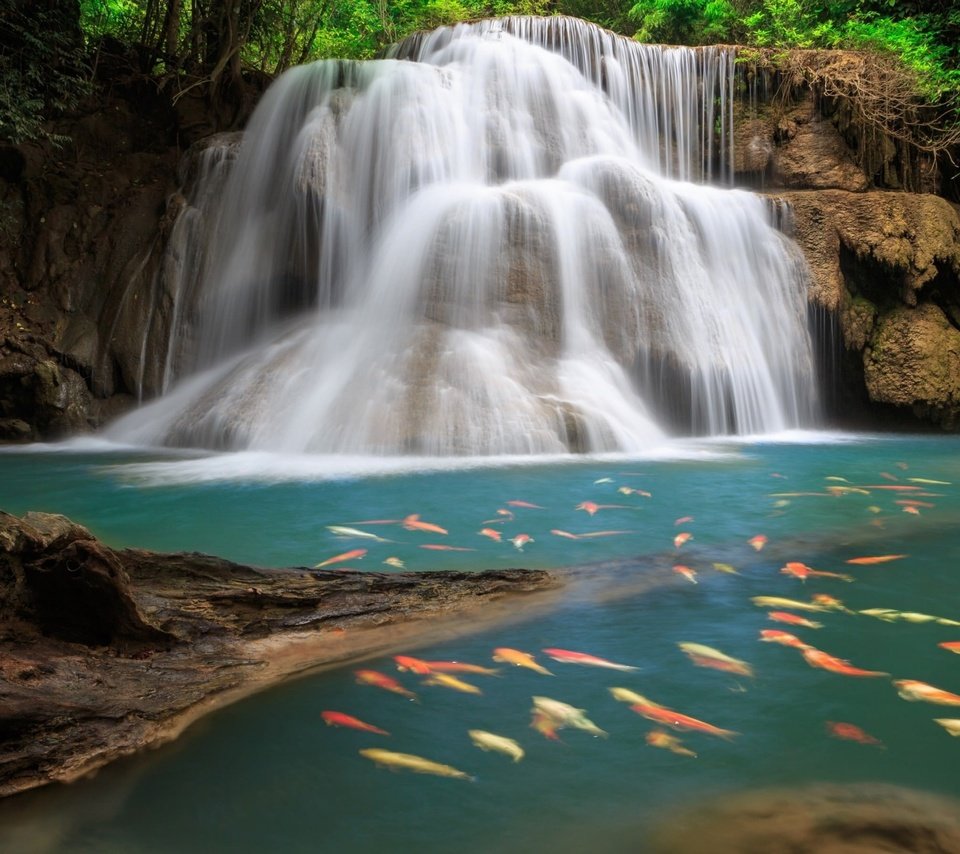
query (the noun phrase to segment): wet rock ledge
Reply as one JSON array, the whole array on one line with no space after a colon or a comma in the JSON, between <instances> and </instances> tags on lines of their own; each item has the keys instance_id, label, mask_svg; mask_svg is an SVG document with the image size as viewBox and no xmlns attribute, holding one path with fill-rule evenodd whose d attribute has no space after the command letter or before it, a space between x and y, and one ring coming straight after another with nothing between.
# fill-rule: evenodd
<instances>
[{"instance_id":1,"label":"wet rock ledge","mask_svg":"<svg viewBox=\"0 0 960 854\"><path fill-rule=\"evenodd\" d=\"M509 597L555 589L559 583L545 571L386 573L297 569L263 570L196 553L164 554L132 549L114 550L99 542L89 531L62 516L30 512L21 519L0 511L0 797L56 781L71 781L125 755L171 740L199 716L298 672L324 664L341 662L457 630L467 614L493 616Z\"/></svg>"}]
</instances>

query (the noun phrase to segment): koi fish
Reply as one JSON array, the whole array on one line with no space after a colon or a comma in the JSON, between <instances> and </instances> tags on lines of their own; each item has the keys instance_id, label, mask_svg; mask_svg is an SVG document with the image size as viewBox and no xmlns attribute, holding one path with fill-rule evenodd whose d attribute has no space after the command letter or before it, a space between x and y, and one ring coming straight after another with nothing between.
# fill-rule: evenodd
<instances>
[{"instance_id":1,"label":"koi fish","mask_svg":"<svg viewBox=\"0 0 960 854\"><path fill-rule=\"evenodd\" d=\"M475 778L451 766L435 762L415 755L371 748L360 750L360 755L371 760L378 766L393 769L401 769L423 774L430 774L443 777L475 781Z\"/></svg>"},{"instance_id":2,"label":"koi fish","mask_svg":"<svg viewBox=\"0 0 960 854\"><path fill-rule=\"evenodd\" d=\"M636 509L627 505L605 504L597 504L593 502L587 501L579 504L573 509L578 510L583 510L592 516L601 509Z\"/></svg>"},{"instance_id":3,"label":"koi fish","mask_svg":"<svg viewBox=\"0 0 960 854\"><path fill-rule=\"evenodd\" d=\"M893 474L886 472L879 472L880 476L887 480L897 482L900 480Z\"/></svg>"},{"instance_id":4,"label":"koi fish","mask_svg":"<svg viewBox=\"0 0 960 854\"><path fill-rule=\"evenodd\" d=\"M915 506L905 506L901 508L903 512L913 515L920 515L920 510Z\"/></svg>"},{"instance_id":5,"label":"koi fish","mask_svg":"<svg viewBox=\"0 0 960 854\"><path fill-rule=\"evenodd\" d=\"M428 686L435 686L446 687L464 693L478 695L482 694L482 690L471 684L457 678L447 673L437 672L432 672L429 676L422 684Z\"/></svg>"},{"instance_id":6,"label":"koi fish","mask_svg":"<svg viewBox=\"0 0 960 854\"><path fill-rule=\"evenodd\" d=\"M903 499L901 500L896 500L894 503L905 507L910 506L921 507L929 509L937 506L931 502L927 502L914 499Z\"/></svg>"},{"instance_id":7,"label":"koi fish","mask_svg":"<svg viewBox=\"0 0 960 854\"><path fill-rule=\"evenodd\" d=\"M821 628L823 624L818 622L812 621L800 616L781 611L773 611L768 614L768 618L775 621L815 629Z\"/></svg>"},{"instance_id":8,"label":"koi fish","mask_svg":"<svg viewBox=\"0 0 960 854\"><path fill-rule=\"evenodd\" d=\"M693 516L684 516L679 518L674 521L674 526L678 526L684 524L695 521Z\"/></svg>"},{"instance_id":9,"label":"koi fish","mask_svg":"<svg viewBox=\"0 0 960 854\"><path fill-rule=\"evenodd\" d=\"M479 534L487 537L496 542L501 542L501 532L490 528L483 528L478 532Z\"/></svg>"},{"instance_id":10,"label":"koi fish","mask_svg":"<svg viewBox=\"0 0 960 854\"><path fill-rule=\"evenodd\" d=\"M720 728L708 723L659 705L635 704L630 707L632 711L652 721L672 728L679 731L688 730L717 736L722 738L729 739L737 735L734 731Z\"/></svg>"},{"instance_id":11,"label":"koi fish","mask_svg":"<svg viewBox=\"0 0 960 854\"><path fill-rule=\"evenodd\" d=\"M693 534L686 532L680 532L673 539L674 546L678 549L691 539L693 539Z\"/></svg>"},{"instance_id":12,"label":"koi fish","mask_svg":"<svg viewBox=\"0 0 960 854\"><path fill-rule=\"evenodd\" d=\"M840 600L832 596L825 594L815 594L812 598L814 603L828 610L834 610L846 613L854 613L846 608Z\"/></svg>"},{"instance_id":13,"label":"koi fish","mask_svg":"<svg viewBox=\"0 0 960 854\"><path fill-rule=\"evenodd\" d=\"M697 754L682 745L682 741L662 730L654 729L647 733L645 739L647 744L651 746L666 749L676 754L696 758Z\"/></svg>"},{"instance_id":14,"label":"koi fish","mask_svg":"<svg viewBox=\"0 0 960 854\"><path fill-rule=\"evenodd\" d=\"M611 477L604 477L594 481L594 485L604 484L609 483L613 483L614 481Z\"/></svg>"},{"instance_id":15,"label":"koi fish","mask_svg":"<svg viewBox=\"0 0 960 854\"><path fill-rule=\"evenodd\" d=\"M512 521L515 517L511 511L500 508L496 512L500 518L496 519L484 520L483 524L499 524L508 521Z\"/></svg>"},{"instance_id":16,"label":"koi fish","mask_svg":"<svg viewBox=\"0 0 960 854\"><path fill-rule=\"evenodd\" d=\"M402 655L394 655L393 658L396 664L398 671L404 672L409 671L419 675L427 675L431 673L432 669L428 663L418 658Z\"/></svg>"},{"instance_id":17,"label":"koi fish","mask_svg":"<svg viewBox=\"0 0 960 854\"><path fill-rule=\"evenodd\" d=\"M510 541L518 551L522 552L524 545L535 541L535 540L524 532L513 537Z\"/></svg>"},{"instance_id":18,"label":"koi fish","mask_svg":"<svg viewBox=\"0 0 960 854\"><path fill-rule=\"evenodd\" d=\"M899 696L908 701L923 701L943 705L960 706L960 696L937 688L926 683L914 680L896 680L892 683L897 687Z\"/></svg>"},{"instance_id":19,"label":"koi fish","mask_svg":"<svg viewBox=\"0 0 960 854\"><path fill-rule=\"evenodd\" d=\"M534 712L532 718L530 726L547 738L553 740L559 740L557 733L558 726L554 720L545 714Z\"/></svg>"},{"instance_id":20,"label":"koi fish","mask_svg":"<svg viewBox=\"0 0 960 854\"><path fill-rule=\"evenodd\" d=\"M476 550L472 548L459 547L442 544L421 544L419 547L426 550L458 552L471 552Z\"/></svg>"},{"instance_id":21,"label":"koi fish","mask_svg":"<svg viewBox=\"0 0 960 854\"><path fill-rule=\"evenodd\" d=\"M371 539L377 542L393 542L389 540L372 533L359 530L354 528L341 526L330 525L325 527L336 536L348 538L364 538Z\"/></svg>"},{"instance_id":22,"label":"koi fish","mask_svg":"<svg viewBox=\"0 0 960 854\"><path fill-rule=\"evenodd\" d=\"M392 692L416 701L418 699L416 694L403 687L398 681L377 671L371 670L358 670L354 672L357 684L368 685Z\"/></svg>"},{"instance_id":23,"label":"koi fish","mask_svg":"<svg viewBox=\"0 0 960 854\"><path fill-rule=\"evenodd\" d=\"M760 534L762 535L757 535L751 538L747 541L756 551L760 552L768 541L767 536Z\"/></svg>"},{"instance_id":24,"label":"koi fish","mask_svg":"<svg viewBox=\"0 0 960 854\"><path fill-rule=\"evenodd\" d=\"M492 657L494 661L530 669L538 673L545 675L553 675L551 672L536 662L533 655L525 652L510 648L496 648Z\"/></svg>"},{"instance_id":25,"label":"koi fish","mask_svg":"<svg viewBox=\"0 0 960 854\"><path fill-rule=\"evenodd\" d=\"M540 715L551 719L557 729L570 727L584 731L596 736L607 737L607 733L585 716L586 710L576 708L568 704L550 698L539 696L533 696L534 705L532 711L535 716Z\"/></svg>"},{"instance_id":26,"label":"koi fish","mask_svg":"<svg viewBox=\"0 0 960 854\"><path fill-rule=\"evenodd\" d=\"M512 758L515 763L521 761L525 755L524 751L515 740L483 730L471 729L468 734L473 744L480 749L486 752L493 751L502 753Z\"/></svg>"},{"instance_id":27,"label":"koi fish","mask_svg":"<svg viewBox=\"0 0 960 854\"><path fill-rule=\"evenodd\" d=\"M608 689L615 700L631 704L655 706L659 705L645 697L629 689L618 687L612 687Z\"/></svg>"},{"instance_id":28,"label":"koi fish","mask_svg":"<svg viewBox=\"0 0 960 854\"><path fill-rule=\"evenodd\" d=\"M674 572L682 576L692 583L697 585L696 572L688 566L682 565L675 565L671 568Z\"/></svg>"},{"instance_id":29,"label":"koi fish","mask_svg":"<svg viewBox=\"0 0 960 854\"><path fill-rule=\"evenodd\" d=\"M851 582L855 579L850 575L816 570L809 567L802 563L790 562L780 569L781 574L789 575L804 581L809 577L816 577L835 578L847 582Z\"/></svg>"},{"instance_id":30,"label":"koi fish","mask_svg":"<svg viewBox=\"0 0 960 854\"><path fill-rule=\"evenodd\" d=\"M726 573L731 574L739 574L738 570L735 569L732 565L725 563L715 563L711 564L715 570Z\"/></svg>"},{"instance_id":31,"label":"koi fish","mask_svg":"<svg viewBox=\"0 0 960 854\"><path fill-rule=\"evenodd\" d=\"M912 477L907 480L915 484L935 485L951 485L951 483L946 481Z\"/></svg>"},{"instance_id":32,"label":"koi fish","mask_svg":"<svg viewBox=\"0 0 960 854\"><path fill-rule=\"evenodd\" d=\"M843 477L837 476L828 476L823 479L830 481L836 481L838 482L849 483L849 480Z\"/></svg>"},{"instance_id":33,"label":"koi fish","mask_svg":"<svg viewBox=\"0 0 960 854\"><path fill-rule=\"evenodd\" d=\"M826 726L828 733L837 738L854 741L862 744L869 745L884 746L882 742L869 734L859 727L851 723L827 721Z\"/></svg>"},{"instance_id":34,"label":"koi fish","mask_svg":"<svg viewBox=\"0 0 960 854\"><path fill-rule=\"evenodd\" d=\"M923 489L919 486L911 485L893 485L889 484L879 485L873 484L875 485L864 485L862 489L871 489L892 491L905 492L917 491Z\"/></svg>"},{"instance_id":35,"label":"koi fish","mask_svg":"<svg viewBox=\"0 0 960 854\"><path fill-rule=\"evenodd\" d=\"M406 567L404 561L397 557L389 557L383 561L383 564L402 569Z\"/></svg>"},{"instance_id":36,"label":"koi fish","mask_svg":"<svg viewBox=\"0 0 960 854\"><path fill-rule=\"evenodd\" d=\"M568 539L575 540L580 539L580 536L563 530L557 529L551 529L550 533L554 535Z\"/></svg>"},{"instance_id":37,"label":"koi fish","mask_svg":"<svg viewBox=\"0 0 960 854\"><path fill-rule=\"evenodd\" d=\"M517 500L506 501L507 505L513 507L531 509L546 509L539 505L523 501Z\"/></svg>"},{"instance_id":38,"label":"koi fish","mask_svg":"<svg viewBox=\"0 0 960 854\"><path fill-rule=\"evenodd\" d=\"M452 661L429 661L424 663L429 667L431 672L450 673L465 673L479 675L494 676L499 675L499 670L478 665L471 664Z\"/></svg>"},{"instance_id":39,"label":"koi fish","mask_svg":"<svg viewBox=\"0 0 960 854\"><path fill-rule=\"evenodd\" d=\"M865 609L858 612L859 613L889 622L895 622L899 620L914 623L918 623L935 622L942 625L946 625L959 626L960 622L938 617L933 615L925 614L917 612L903 612L885 608L875 608L871 609Z\"/></svg>"},{"instance_id":40,"label":"koi fish","mask_svg":"<svg viewBox=\"0 0 960 854\"><path fill-rule=\"evenodd\" d=\"M829 610L827 607L821 604L802 602L795 600L780 597L768 596L753 596L751 600L756 606L763 608L786 608L794 610L799 610L823 612Z\"/></svg>"},{"instance_id":41,"label":"koi fish","mask_svg":"<svg viewBox=\"0 0 960 854\"><path fill-rule=\"evenodd\" d=\"M440 526L421 521L419 514L413 514L406 517L402 520L402 525L406 530L415 531L419 531L436 533L445 535L449 532Z\"/></svg>"},{"instance_id":42,"label":"koi fish","mask_svg":"<svg viewBox=\"0 0 960 854\"><path fill-rule=\"evenodd\" d=\"M546 648L541 650L552 659L561 663L575 664L613 669L621 671L637 671L637 667L612 662L605 659L584 653L555 648Z\"/></svg>"},{"instance_id":43,"label":"koi fish","mask_svg":"<svg viewBox=\"0 0 960 854\"><path fill-rule=\"evenodd\" d=\"M734 658L708 646L696 643L681 642L677 645L691 660L697 666L711 668L748 677L754 676L751 666L745 662Z\"/></svg>"},{"instance_id":44,"label":"koi fish","mask_svg":"<svg viewBox=\"0 0 960 854\"><path fill-rule=\"evenodd\" d=\"M794 635L781 630L765 629L760 631L760 640L764 642L769 642L778 643L785 646L802 650L813 648Z\"/></svg>"},{"instance_id":45,"label":"koi fish","mask_svg":"<svg viewBox=\"0 0 960 854\"><path fill-rule=\"evenodd\" d=\"M834 496L839 496L847 494L858 494L867 495L871 494L868 490L860 487L831 485L825 488L828 493Z\"/></svg>"},{"instance_id":46,"label":"koi fish","mask_svg":"<svg viewBox=\"0 0 960 854\"><path fill-rule=\"evenodd\" d=\"M366 732L388 736L391 734L380 728L364 722L357 718L341 712L328 710L321 711L321 717L328 726L338 726L347 727Z\"/></svg>"},{"instance_id":47,"label":"koi fish","mask_svg":"<svg viewBox=\"0 0 960 854\"><path fill-rule=\"evenodd\" d=\"M582 539L589 538L596 538L634 533L633 531L621 530L605 530L603 531L590 532L578 536Z\"/></svg>"},{"instance_id":48,"label":"koi fish","mask_svg":"<svg viewBox=\"0 0 960 854\"><path fill-rule=\"evenodd\" d=\"M313 568L321 568L335 563L347 561L355 559L362 559L367 553L367 549L355 549L332 557L315 565Z\"/></svg>"},{"instance_id":49,"label":"koi fish","mask_svg":"<svg viewBox=\"0 0 960 854\"><path fill-rule=\"evenodd\" d=\"M938 646L944 649L954 653L960 654L960 641L939 642Z\"/></svg>"},{"instance_id":50,"label":"koi fish","mask_svg":"<svg viewBox=\"0 0 960 854\"><path fill-rule=\"evenodd\" d=\"M960 737L960 719L934 719L935 722L944 727L951 736Z\"/></svg>"},{"instance_id":51,"label":"koi fish","mask_svg":"<svg viewBox=\"0 0 960 854\"><path fill-rule=\"evenodd\" d=\"M882 512L882 508L876 505L871 505L867 507L868 511L874 514L878 514Z\"/></svg>"},{"instance_id":52,"label":"koi fish","mask_svg":"<svg viewBox=\"0 0 960 854\"><path fill-rule=\"evenodd\" d=\"M889 676L889 673L865 670L854 667L847 661L833 656L821 650L809 646L802 650L803 658L812 666L845 676L858 677L876 677Z\"/></svg>"}]
</instances>

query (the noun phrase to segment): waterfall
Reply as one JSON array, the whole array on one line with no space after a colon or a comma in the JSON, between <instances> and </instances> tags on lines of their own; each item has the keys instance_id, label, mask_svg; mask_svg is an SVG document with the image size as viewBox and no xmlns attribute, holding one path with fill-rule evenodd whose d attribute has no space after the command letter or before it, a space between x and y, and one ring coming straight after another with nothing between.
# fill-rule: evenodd
<instances>
[{"instance_id":1,"label":"waterfall","mask_svg":"<svg viewBox=\"0 0 960 854\"><path fill-rule=\"evenodd\" d=\"M720 434L776 432L812 421L816 411L814 368L806 322L805 265L795 246L776 227L777 212L758 196L705 183L730 179L734 55L730 49L643 46L572 18L505 18L415 35L393 48L387 59L369 62L325 61L293 69L276 81L257 108L236 157L212 156L187 206L196 224L183 230L192 248L203 234L204 255L190 264L165 264L181 278L170 286L174 308L165 376L175 380L163 396L111 426L110 435L129 442L324 453L521 454L573 451L640 451L674 433Z\"/></svg>"}]
</instances>

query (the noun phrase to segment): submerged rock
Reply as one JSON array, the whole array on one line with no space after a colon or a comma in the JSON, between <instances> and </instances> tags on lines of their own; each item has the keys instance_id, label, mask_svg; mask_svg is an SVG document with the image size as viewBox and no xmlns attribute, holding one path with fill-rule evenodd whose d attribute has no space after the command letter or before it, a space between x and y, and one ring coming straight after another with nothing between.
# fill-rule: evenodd
<instances>
[{"instance_id":1,"label":"submerged rock","mask_svg":"<svg viewBox=\"0 0 960 854\"><path fill-rule=\"evenodd\" d=\"M436 618L464 615L511 595L546 590L558 584L547 572L519 570L409 573L259 569L200 554L171 554L111 549L65 517L32 512L21 518L0 512L0 797L56 781L71 781L123 756L172 739L199 716L305 669L380 652L395 644L419 640L431 630L454 631L452 624ZM430 618L430 626L412 624Z\"/></svg>"}]
</instances>

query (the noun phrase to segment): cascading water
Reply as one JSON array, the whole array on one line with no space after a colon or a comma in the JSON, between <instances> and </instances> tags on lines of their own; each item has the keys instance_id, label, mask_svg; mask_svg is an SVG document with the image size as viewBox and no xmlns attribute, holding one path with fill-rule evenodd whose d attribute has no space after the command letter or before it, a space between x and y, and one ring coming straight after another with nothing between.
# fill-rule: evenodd
<instances>
[{"instance_id":1,"label":"cascading water","mask_svg":"<svg viewBox=\"0 0 960 854\"><path fill-rule=\"evenodd\" d=\"M332 453L486 454L642 450L669 432L770 432L799 425L814 416L815 395L802 258L775 226L771 204L747 193L684 182L729 175L733 68L732 50L645 47L573 19L512 18L442 29L399 44L389 59L364 63L328 61L293 69L273 84L252 119L237 158L216 160L231 170L223 193L223 169L212 169L194 190L190 245L202 235L208 249L173 285L166 395L113 425L113 437L148 443Z\"/></svg>"}]
</instances>

